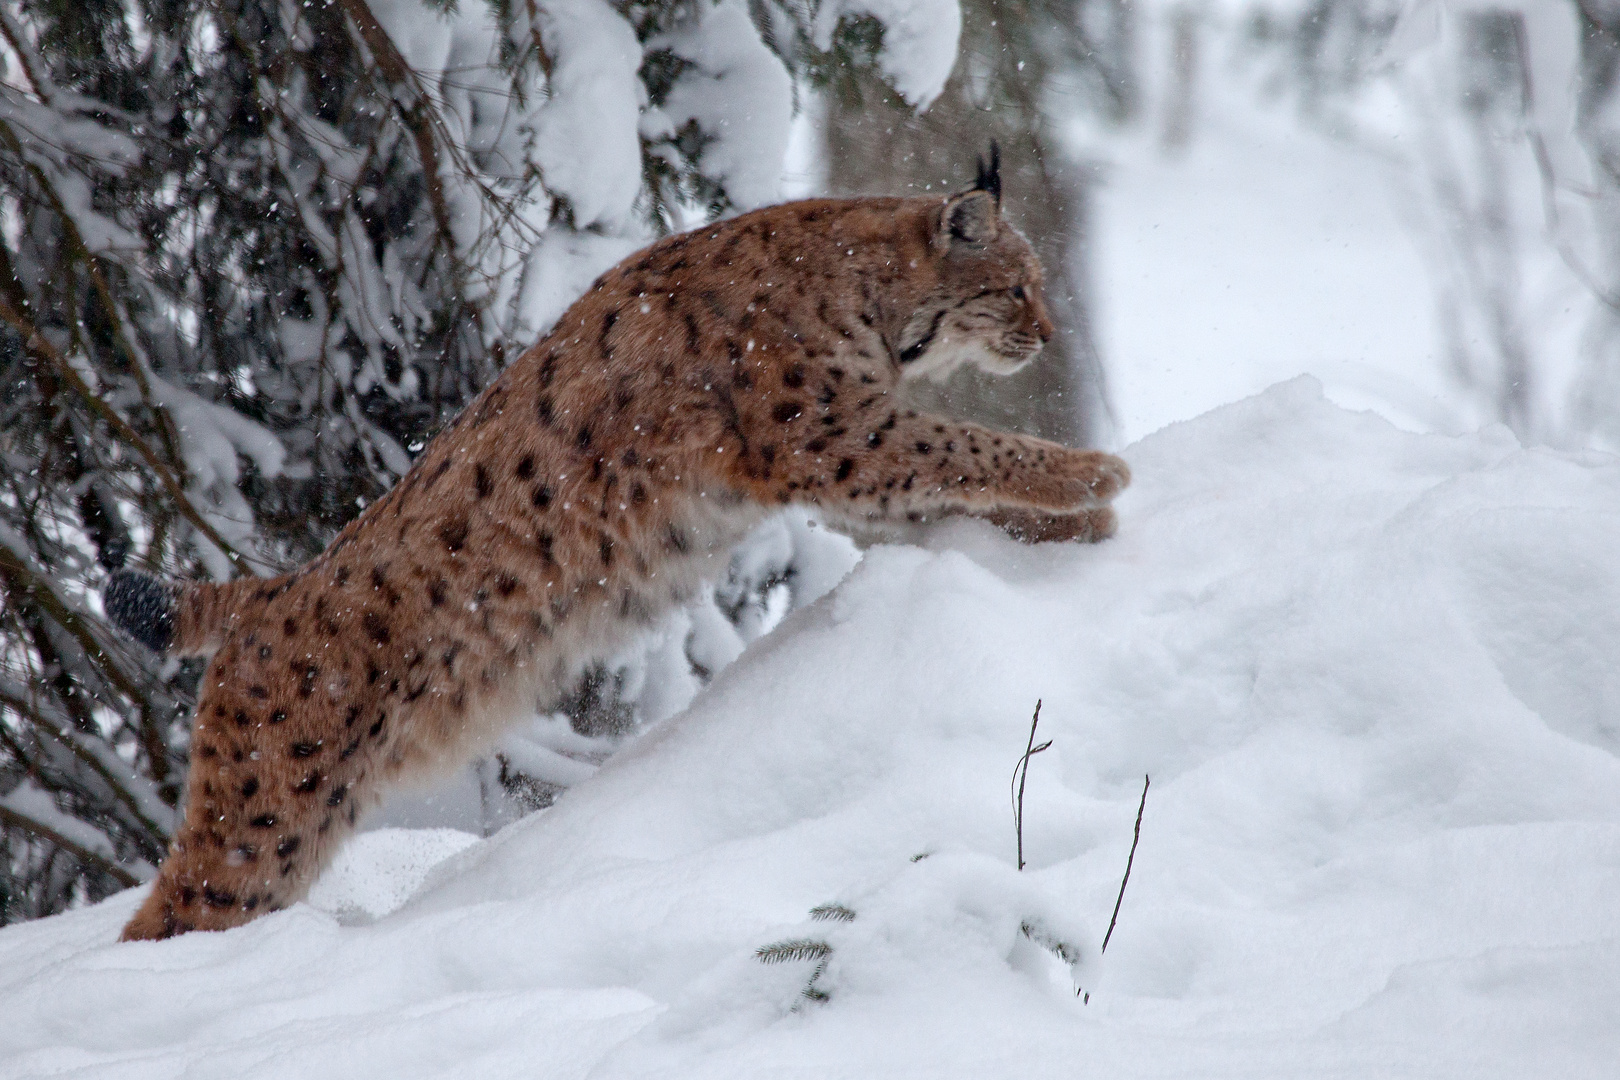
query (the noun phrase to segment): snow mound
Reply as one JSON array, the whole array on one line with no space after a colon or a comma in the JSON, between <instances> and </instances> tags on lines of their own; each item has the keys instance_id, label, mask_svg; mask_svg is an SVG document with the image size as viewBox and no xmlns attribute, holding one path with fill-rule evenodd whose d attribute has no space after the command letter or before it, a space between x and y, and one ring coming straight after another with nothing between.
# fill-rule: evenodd
<instances>
[{"instance_id":1,"label":"snow mound","mask_svg":"<svg viewBox=\"0 0 1620 1080\"><path fill-rule=\"evenodd\" d=\"M875 547L841 586L744 652L692 705L537 814L442 860L403 908L356 926L306 904L235 931L154 944L114 944L135 895L0 933L0 1073L10 1076L930 1076L1610 1076L1620 1051L1620 736L1620 467L1613 458L1522 449L1501 429L1463 437L1414 435L1332 405L1304 378L1152 435L1128 450L1137 484L1121 501L1121 535L1100 546L1020 547L972 521L935 528L919 546ZM1049 750L1031 760L1024 811L1025 871L1016 871L1008 785L1037 697ZM1097 955L1127 854L1144 774L1152 775L1139 851L1109 953ZM394 897L375 879L363 891L387 911ZM456 846L420 845L407 870Z\"/></svg>"}]
</instances>

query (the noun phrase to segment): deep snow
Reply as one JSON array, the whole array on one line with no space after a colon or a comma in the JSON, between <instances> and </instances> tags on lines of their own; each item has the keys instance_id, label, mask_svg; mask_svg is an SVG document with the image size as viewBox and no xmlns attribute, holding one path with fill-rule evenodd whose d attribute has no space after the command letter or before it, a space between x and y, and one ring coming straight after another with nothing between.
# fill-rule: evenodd
<instances>
[{"instance_id":1,"label":"deep snow","mask_svg":"<svg viewBox=\"0 0 1620 1080\"><path fill-rule=\"evenodd\" d=\"M1620 1051L1620 466L1613 457L1521 449L1501 428L1459 437L1411 434L1331 404L1304 378L1145 438L1125 452L1137 474L1111 543L1023 548L972 522L935 527L918 545L874 547L838 589L747 649L696 701L540 812L481 842L441 830L366 833L307 904L236 930L155 944L114 943L137 895L0 931L0 1076L942 1077L1612 1076ZM1032 760L1025 811L1026 872L1015 871L1008 786L1038 696L1050 750ZM813 963L759 964L755 949L799 937L831 946L823 1005L800 997ZM1096 956L1126 856L1143 773L1154 777L1131 883L1108 955ZM1078 945L1089 1006L1073 996L1071 973L1019 934L1021 921ZM854 922L812 921L808 909L836 902L856 912Z\"/></svg>"}]
</instances>

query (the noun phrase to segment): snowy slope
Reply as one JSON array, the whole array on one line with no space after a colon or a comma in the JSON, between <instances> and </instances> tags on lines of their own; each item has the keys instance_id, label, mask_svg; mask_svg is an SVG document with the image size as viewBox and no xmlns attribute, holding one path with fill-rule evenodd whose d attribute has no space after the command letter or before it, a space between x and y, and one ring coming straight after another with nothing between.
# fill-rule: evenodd
<instances>
[{"instance_id":1,"label":"snowy slope","mask_svg":"<svg viewBox=\"0 0 1620 1080\"><path fill-rule=\"evenodd\" d=\"M446 832L373 832L324 888L328 912L306 904L235 931L151 944L113 943L136 896L0 931L0 1076L486 1077L1613 1076L1620 1033L1620 464L1520 448L1500 430L1456 438L1402 433L1374 416L1341 411L1303 378L1155 434L1126 451L1137 475L1116 541L1096 547L1020 547L971 522L935 529L923 545L874 548L840 588L751 647L697 702L540 813L472 846ZM1038 696L1050 749L1030 766L1023 874L1014 871L1008 782ZM814 961L759 964L755 949L802 937L830 946L821 1004L800 997ZM1135 868L1109 954L1096 956L1125 859L1143 773L1153 776ZM1082 949L1073 974L1018 933L1022 921ZM808 909L835 902L856 912L853 922L812 921ZM447 854L403 908L383 913Z\"/></svg>"}]
</instances>

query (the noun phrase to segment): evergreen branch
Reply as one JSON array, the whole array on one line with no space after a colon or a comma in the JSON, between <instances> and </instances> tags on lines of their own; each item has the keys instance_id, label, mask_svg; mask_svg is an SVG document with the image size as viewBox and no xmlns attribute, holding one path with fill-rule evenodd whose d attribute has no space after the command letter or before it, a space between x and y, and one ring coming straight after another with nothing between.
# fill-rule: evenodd
<instances>
[{"instance_id":1,"label":"evergreen branch","mask_svg":"<svg viewBox=\"0 0 1620 1080\"><path fill-rule=\"evenodd\" d=\"M84 745L73 735L71 726L43 715L32 701L4 685L0 685L0 706L10 708L36 731L62 747L104 782L117 802L122 804L135 821L148 834L143 838L152 850L161 854L167 843L167 832L142 810L136 797L91 748Z\"/></svg>"},{"instance_id":2,"label":"evergreen branch","mask_svg":"<svg viewBox=\"0 0 1620 1080\"><path fill-rule=\"evenodd\" d=\"M365 0L340 0L341 6L390 83L407 91L411 101L394 98L407 127L412 133L421 165L424 183L432 208L438 230L452 259L456 259L456 244L439 169L438 143L443 123L416 73L401 54Z\"/></svg>"},{"instance_id":3,"label":"evergreen branch","mask_svg":"<svg viewBox=\"0 0 1620 1080\"><path fill-rule=\"evenodd\" d=\"M20 312L5 299L0 297L0 319L10 324L22 337L26 348L49 363L96 415L108 423L117 435L139 453L156 475L183 517L234 563L241 563L245 557L223 538L191 501L182 484L157 453L117 412L110 404L94 392L63 354Z\"/></svg>"},{"instance_id":4,"label":"evergreen branch","mask_svg":"<svg viewBox=\"0 0 1620 1080\"><path fill-rule=\"evenodd\" d=\"M775 964L803 960L824 960L832 951L831 946L822 941L801 938L786 940L758 948L755 953L755 958L764 964Z\"/></svg>"},{"instance_id":5,"label":"evergreen branch","mask_svg":"<svg viewBox=\"0 0 1620 1080\"><path fill-rule=\"evenodd\" d=\"M78 226L43 169L23 151L22 143L8 123L0 119L0 133L4 134L10 150L23 162L55 213L75 257L85 265L93 287L110 327L116 346L122 348L130 360L130 368L144 405L152 410L157 418L159 436L172 467L183 476L185 467L172 420L165 408L153 400L144 355L124 328L119 305L115 301L97 260L84 240Z\"/></svg>"},{"instance_id":6,"label":"evergreen branch","mask_svg":"<svg viewBox=\"0 0 1620 1080\"><path fill-rule=\"evenodd\" d=\"M828 960L823 958L816 966L801 992L803 998L820 1003L824 1003L830 1000L830 995L816 985L828 968Z\"/></svg>"},{"instance_id":7,"label":"evergreen branch","mask_svg":"<svg viewBox=\"0 0 1620 1080\"><path fill-rule=\"evenodd\" d=\"M811 909L809 913L812 919L819 921L851 922L855 920L857 914L848 907L836 903L834 904L820 905Z\"/></svg>"},{"instance_id":8,"label":"evergreen branch","mask_svg":"<svg viewBox=\"0 0 1620 1080\"><path fill-rule=\"evenodd\" d=\"M0 825L19 829L30 834L63 850L84 864L110 876L127 888L140 884L140 879L106 857L71 840L59 832L18 812L0 804Z\"/></svg>"}]
</instances>

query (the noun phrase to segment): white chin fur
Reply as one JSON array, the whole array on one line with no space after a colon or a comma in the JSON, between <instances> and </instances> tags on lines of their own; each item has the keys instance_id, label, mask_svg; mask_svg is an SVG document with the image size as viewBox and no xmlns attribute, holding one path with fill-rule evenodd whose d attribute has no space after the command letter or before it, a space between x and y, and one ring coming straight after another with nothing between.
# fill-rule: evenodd
<instances>
[{"instance_id":1,"label":"white chin fur","mask_svg":"<svg viewBox=\"0 0 1620 1080\"><path fill-rule=\"evenodd\" d=\"M1023 368L1037 353L1018 359L1013 359L991 350L976 342L957 343L947 340L935 345L916 360L901 367L901 380L927 379L936 383L944 383L959 367L971 363L991 375L1009 375Z\"/></svg>"}]
</instances>

